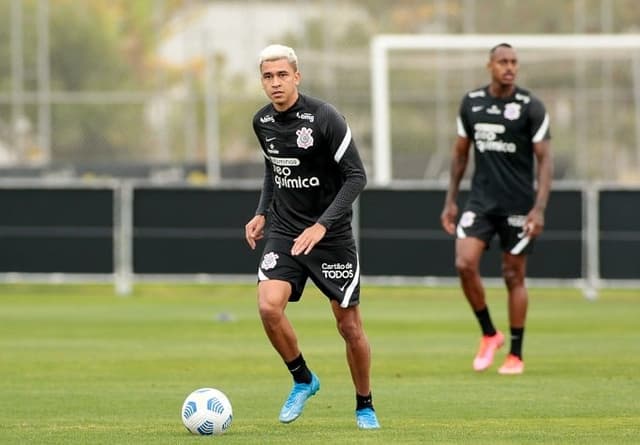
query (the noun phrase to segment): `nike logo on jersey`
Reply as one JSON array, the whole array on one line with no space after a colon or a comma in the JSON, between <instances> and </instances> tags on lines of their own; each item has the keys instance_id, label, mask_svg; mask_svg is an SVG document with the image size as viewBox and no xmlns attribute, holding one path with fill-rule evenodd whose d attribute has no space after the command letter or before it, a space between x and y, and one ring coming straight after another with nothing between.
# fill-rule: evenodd
<instances>
[{"instance_id":1,"label":"nike logo on jersey","mask_svg":"<svg viewBox=\"0 0 640 445\"><path fill-rule=\"evenodd\" d=\"M276 137L268 137L264 140L266 140L266 142L270 142L276 139Z\"/></svg>"},{"instance_id":2,"label":"nike logo on jersey","mask_svg":"<svg viewBox=\"0 0 640 445\"><path fill-rule=\"evenodd\" d=\"M482 110L483 108L484 110L484 106L473 106L471 110L473 112L477 112Z\"/></svg>"}]
</instances>

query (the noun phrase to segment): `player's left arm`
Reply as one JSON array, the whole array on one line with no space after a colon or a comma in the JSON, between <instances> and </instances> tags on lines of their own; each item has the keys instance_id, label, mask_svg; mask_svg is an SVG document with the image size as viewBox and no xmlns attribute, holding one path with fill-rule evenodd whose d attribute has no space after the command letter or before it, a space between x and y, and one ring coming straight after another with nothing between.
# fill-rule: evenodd
<instances>
[{"instance_id":1,"label":"player's left arm","mask_svg":"<svg viewBox=\"0 0 640 445\"><path fill-rule=\"evenodd\" d=\"M532 105L532 109L531 116L533 124L534 133L532 138L533 146L533 150L536 160L536 182L537 184L534 205L528 214L525 224L525 230L531 236L537 236L543 231L545 222L544 216L550 193L553 174L553 161L550 141L549 116L541 102L535 101Z\"/></svg>"},{"instance_id":2,"label":"player's left arm","mask_svg":"<svg viewBox=\"0 0 640 445\"><path fill-rule=\"evenodd\" d=\"M550 142L548 139L534 144L534 152L537 162L537 166L536 179L537 185L534 205L527 217L526 225L528 234L532 236L537 236L543 231L545 221L544 216L550 193L553 173L553 169L552 156L550 146Z\"/></svg>"},{"instance_id":3,"label":"player's left arm","mask_svg":"<svg viewBox=\"0 0 640 445\"><path fill-rule=\"evenodd\" d=\"M307 228L295 239L291 254L296 255L301 253L308 254L312 249L325 235L334 223L344 217L351 209L353 204L366 185L366 173L355 143L352 138L351 131L345 119L331 106L327 104L324 108L327 114L322 114L320 118L325 119L327 140L332 153L333 159L338 165L341 174L344 178L344 182L331 203L325 210L314 225Z\"/></svg>"},{"instance_id":4,"label":"player's left arm","mask_svg":"<svg viewBox=\"0 0 640 445\"><path fill-rule=\"evenodd\" d=\"M333 161L337 164L344 181L333 200L317 221L328 229L337 221L341 220L351 209L353 204L366 185L367 180L364 167L350 129L345 119L333 106L326 104L324 108L324 121L326 125L325 133L327 138L328 147L331 151Z\"/></svg>"}]
</instances>

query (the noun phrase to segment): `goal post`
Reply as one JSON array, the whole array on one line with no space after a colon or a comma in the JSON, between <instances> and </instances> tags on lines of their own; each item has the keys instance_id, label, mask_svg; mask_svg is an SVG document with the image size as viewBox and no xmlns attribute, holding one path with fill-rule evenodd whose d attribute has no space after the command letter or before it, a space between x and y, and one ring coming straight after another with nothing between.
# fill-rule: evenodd
<instances>
[{"instance_id":1,"label":"goal post","mask_svg":"<svg viewBox=\"0 0 640 445\"><path fill-rule=\"evenodd\" d=\"M518 49L537 49L554 51L558 50L579 52L585 50L620 50L627 51L627 57L631 58L633 69L633 100L635 104L634 122L636 146L640 149L640 34L552 34L538 35L516 34L427 34L423 35L378 35L372 39L370 48L371 64L371 85L373 182L378 185L388 185L393 179L392 171L393 163L392 155L390 83L389 76L389 54L393 51L439 50L458 51L487 50L499 43L506 42ZM469 84L469 89L475 86Z\"/></svg>"}]
</instances>

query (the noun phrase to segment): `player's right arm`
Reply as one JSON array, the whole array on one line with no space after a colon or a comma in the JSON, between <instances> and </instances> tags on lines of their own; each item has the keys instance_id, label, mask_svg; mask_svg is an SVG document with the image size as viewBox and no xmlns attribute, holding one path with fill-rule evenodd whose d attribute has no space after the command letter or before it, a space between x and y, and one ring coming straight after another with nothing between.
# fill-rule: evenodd
<instances>
[{"instance_id":1,"label":"player's right arm","mask_svg":"<svg viewBox=\"0 0 640 445\"><path fill-rule=\"evenodd\" d=\"M449 186L447 192L443 209L441 215L441 224L445 231L451 235L455 234L455 226L458 213L458 208L456 201L459 191L461 181L467 168L469 157L469 151L471 144L469 139L461 136L457 136L454 146L450 170Z\"/></svg>"},{"instance_id":2,"label":"player's right arm","mask_svg":"<svg viewBox=\"0 0 640 445\"><path fill-rule=\"evenodd\" d=\"M254 250L257 242L264 237L264 228L266 224L266 217L273 198L274 189L273 170L271 163L265 155L265 170L262 190L256 211L254 216L245 226L245 238L250 248Z\"/></svg>"},{"instance_id":3,"label":"player's right arm","mask_svg":"<svg viewBox=\"0 0 640 445\"><path fill-rule=\"evenodd\" d=\"M457 137L453 146L449 178L449 184L441 216L441 225L446 232L451 235L455 234L456 219L458 214L458 207L456 202L458 195L461 181L468 165L471 142L469 135L470 129L470 125L467 119L466 111L469 107L468 102L469 98L466 95L461 102L456 122Z\"/></svg>"},{"instance_id":4,"label":"player's right arm","mask_svg":"<svg viewBox=\"0 0 640 445\"><path fill-rule=\"evenodd\" d=\"M248 244L251 249L254 250L257 242L264 237L264 229L266 221L265 215L259 214L253 217L245 226L245 237Z\"/></svg>"}]
</instances>

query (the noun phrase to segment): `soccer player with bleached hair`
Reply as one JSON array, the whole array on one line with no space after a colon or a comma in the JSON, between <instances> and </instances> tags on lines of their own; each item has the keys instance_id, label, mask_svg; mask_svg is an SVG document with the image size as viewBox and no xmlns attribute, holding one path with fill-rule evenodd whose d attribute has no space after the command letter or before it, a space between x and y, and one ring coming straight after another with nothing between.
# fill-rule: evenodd
<instances>
[{"instance_id":1,"label":"soccer player with bleached hair","mask_svg":"<svg viewBox=\"0 0 640 445\"><path fill-rule=\"evenodd\" d=\"M542 102L528 91L515 84L519 63L516 51L506 42L491 48L487 67L492 79L488 85L468 92L462 100L457 121L457 138L453 147L449 186L441 216L441 223L446 232L456 236L455 251L455 264L463 291L480 325L482 336L479 349L473 361L473 370L483 371L491 366L495 353L505 342L503 333L495 328L490 315L479 270L481 257L497 234L502 252L502 273L507 290L510 334L510 350L503 365L497 370L501 374L521 374L524 370L522 347L528 303L528 294L525 282L527 255L531 253L536 239L544 229L544 214L550 192L553 166L550 145L549 117ZM459 219L456 201L460 183L467 167L472 144L475 163L469 198Z\"/></svg>"},{"instance_id":2,"label":"soccer player with bleached hair","mask_svg":"<svg viewBox=\"0 0 640 445\"><path fill-rule=\"evenodd\" d=\"M311 280L328 299L340 334L345 341L347 361L356 393L356 425L362 429L375 429L380 427L373 405L370 384L370 346L364 331L359 309L360 295L360 267L351 225L353 203L366 184L365 171L349 127L344 117L330 103L299 93L298 89L301 79L297 58L293 49L282 45L270 45L261 52L259 60L262 87L270 102L254 115L253 126L265 160L264 182L255 215L245 226L245 238L251 249L255 249L258 241L266 238L258 270L258 300L259 312L265 333L293 376L293 387L280 412L279 421L289 424L300 416L306 403L320 388L320 379L308 366L298 345L298 338L285 312L288 302L300 301L307 279Z\"/></svg>"}]
</instances>

